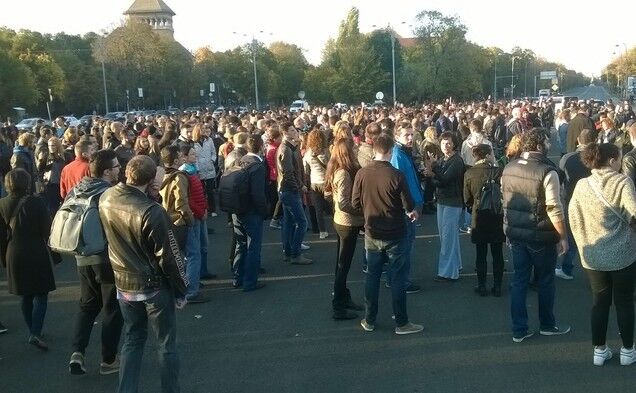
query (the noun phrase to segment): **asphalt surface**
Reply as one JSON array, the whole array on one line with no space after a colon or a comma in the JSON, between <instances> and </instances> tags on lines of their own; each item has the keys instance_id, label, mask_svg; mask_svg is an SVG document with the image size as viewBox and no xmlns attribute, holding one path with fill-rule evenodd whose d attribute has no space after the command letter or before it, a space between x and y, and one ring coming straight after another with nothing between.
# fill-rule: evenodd
<instances>
[{"instance_id":1,"label":"asphalt surface","mask_svg":"<svg viewBox=\"0 0 636 393\"><path fill-rule=\"evenodd\" d=\"M603 86L591 85L587 86L581 87L570 90L562 94L569 96L576 96L580 99L586 100L589 99L594 99L601 100L605 102L611 98L616 105L622 101L618 97L614 96L607 91Z\"/></svg>"},{"instance_id":2,"label":"asphalt surface","mask_svg":"<svg viewBox=\"0 0 636 393\"><path fill-rule=\"evenodd\" d=\"M283 263L279 239L281 232L265 227L263 265L267 270L264 289L249 293L231 289L227 260L230 235L224 216L208 220L217 233L210 236L210 264L220 273L219 280L209 282L203 292L212 299L208 304L189 305L178 313L178 344L181 363L180 379L183 392L559 392L634 391L634 367L619 366L617 352L621 345L612 309L607 341L616 356L603 367L592 366L592 349L589 322L590 297L587 281L578 266L573 281L557 280L555 313L559 323L572 325L572 334L558 337L535 336L519 344L511 342L508 286L512 264L506 259L503 298L479 297L473 294L475 249L467 235L461 235L463 274L457 283L434 283L439 246L435 216L424 216L418 229L411 278L424 287L422 292L408 296L409 320L425 325L423 333L406 336L394 335L389 289L382 289L376 331L367 334L359 325L359 320L335 321L331 319L331 297L336 243L332 230L328 239L320 240L317 234L308 233L306 239L312 248L306 254L317 261L311 266L294 266ZM43 336L50 346L50 352L43 353L26 343L27 331L21 316L18 298L7 293L4 277L0 280L0 319L10 331L0 336L0 393L59 392L114 392L117 385L117 375L103 376L98 375L100 326L98 319L86 357L88 373L82 376L71 376L68 371L72 329L79 296L77 277L73 261L68 260L54 268L58 289L51 293ZM155 341L150 333L142 368L142 392L160 392L160 385ZM356 250L349 285L355 300L362 302L364 275L361 271L362 238ZM536 292L529 292L528 300L531 329L538 329Z\"/></svg>"}]
</instances>

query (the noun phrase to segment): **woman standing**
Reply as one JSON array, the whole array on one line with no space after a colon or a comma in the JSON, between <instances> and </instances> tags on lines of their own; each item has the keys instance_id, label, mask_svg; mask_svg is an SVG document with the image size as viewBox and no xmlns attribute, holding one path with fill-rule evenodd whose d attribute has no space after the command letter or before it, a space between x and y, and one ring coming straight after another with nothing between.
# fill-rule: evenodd
<instances>
[{"instance_id":1,"label":"woman standing","mask_svg":"<svg viewBox=\"0 0 636 393\"><path fill-rule=\"evenodd\" d=\"M592 172L591 176L580 180L576 186L569 204L569 222L581 259L581 263L587 274L592 291L593 301L591 314L592 340L594 347L593 364L600 366L612 357L612 352L606 344L606 338L610 306L613 300L616 310L618 326L623 346L620 352L620 365L628 365L636 363L636 352L634 348L634 284L636 277L636 233L634 229L636 221L636 193L633 182L626 176L619 173L621 167L622 155L620 150L615 144L602 144L590 143L581 154L582 161Z\"/></svg>"},{"instance_id":2,"label":"woman standing","mask_svg":"<svg viewBox=\"0 0 636 393\"><path fill-rule=\"evenodd\" d=\"M562 156L567 153L567 136L569 125L571 118L570 111L569 109L565 109L559 113L557 120L557 134L561 155Z\"/></svg>"},{"instance_id":3,"label":"woman standing","mask_svg":"<svg viewBox=\"0 0 636 393\"><path fill-rule=\"evenodd\" d=\"M332 157L328 165L325 177L325 193L332 193L334 205L334 228L338 236L338 251L336 261L334 288L334 297L332 303L334 319L352 319L357 318L357 314L350 309L361 311L363 307L353 302L349 291L346 286L347 278L355 250L358 234L365 222L361 212L353 208L351 204L351 196L353 180L357 171L360 167L355 157L352 140L344 139L338 139L333 146Z\"/></svg>"},{"instance_id":4,"label":"woman standing","mask_svg":"<svg viewBox=\"0 0 636 393\"><path fill-rule=\"evenodd\" d=\"M42 329L47 308L48 293L55 289L54 279L49 254L46 243L50 232L50 217L44 201L39 197L30 195L31 180L29 175L24 169L14 169L5 176L5 185L9 196L0 199L0 259L7 272L7 280L9 293L20 296L23 315L30 332L29 343L44 351L48 350L48 346L41 338Z\"/></svg>"},{"instance_id":5,"label":"woman standing","mask_svg":"<svg viewBox=\"0 0 636 393\"><path fill-rule=\"evenodd\" d=\"M309 134L307 140L306 151L303 157L304 172L306 177L306 181L309 191L310 200L315 210L320 239L325 239L328 235L326 228L324 219L326 203L324 196L324 190L325 174L329 157L326 137L318 124Z\"/></svg>"},{"instance_id":6,"label":"woman standing","mask_svg":"<svg viewBox=\"0 0 636 393\"><path fill-rule=\"evenodd\" d=\"M215 166L217 159L216 147L213 140L210 136L211 132L210 126L205 124L198 124L193 127L192 137L197 158L197 166L199 170L199 175L205 191L208 205L209 212L211 216L217 216L214 194L215 186L215 180L217 175Z\"/></svg>"},{"instance_id":7,"label":"woman standing","mask_svg":"<svg viewBox=\"0 0 636 393\"><path fill-rule=\"evenodd\" d=\"M494 158L491 146L486 144L480 144L472 148L472 153L474 157L474 165L466 171L464 178L464 200L467 208L472 209L471 238L476 247L476 266L478 282L475 292L480 296L487 296L486 284L488 244L490 246L493 262L493 286L491 291L494 296L500 297L504 263L502 246L505 239L503 231L503 214L486 210L479 210L482 194L485 184L489 187L500 187L501 170L493 164Z\"/></svg>"},{"instance_id":8,"label":"woman standing","mask_svg":"<svg viewBox=\"0 0 636 393\"><path fill-rule=\"evenodd\" d=\"M438 273L435 281L448 282L456 281L459 277L459 271L462 267L459 239L459 225L463 204L464 162L455 150L454 134L450 132L445 132L440 135L440 144L443 155L442 160L431 166L430 160L425 168L425 176L430 176L436 189L437 199L437 221L441 244L438 265Z\"/></svg>"}]
</instances>

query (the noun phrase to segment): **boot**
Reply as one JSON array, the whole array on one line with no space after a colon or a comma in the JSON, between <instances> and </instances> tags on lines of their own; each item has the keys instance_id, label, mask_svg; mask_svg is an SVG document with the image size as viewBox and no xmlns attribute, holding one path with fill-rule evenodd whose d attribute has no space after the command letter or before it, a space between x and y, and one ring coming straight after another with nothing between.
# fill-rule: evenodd
<instances>
[{"instance_id":1,"label":"boot","mask_svg":"<svg viewBox=\"0 0 636 393\"><path fill-rule=\"evenodd\" d=\"M501 284L495 284L492 289L492 295L496 297L501 297L502 295L501 288Z\"/></svg>"},{"instance_id":2,"label":"boot","mask_svg":"<svg viewBox=\"0 0 636 393\"><path fill-rule=\"evenodd\" d=\"M474 288L475 293L482 297L484 297L488 295L485 285L479 285Z\"/></svg>"},{"instance_id":3,"label":"boot","mask_svg":"<svg viewBox=\"0 0 636 393\"><path fill-rule=\"evenodd\" d=\"M363 311L364 307L362 305L358 304L353 301L349 292L347 288L347 295L346 300L344 304L344 308L346 309L358 311Z\"/></svg>"},{"instance_id":4,"label":"boot","mask_svg":"<svg viewBox=\"0 0 636 393\"><path fill-rule=\"evenodd\" d=\"M345 309L334 309L333 312L333 319L338 320L349 320L358 318L358 314L352 311Z\"/></svg>"}]
</instances>

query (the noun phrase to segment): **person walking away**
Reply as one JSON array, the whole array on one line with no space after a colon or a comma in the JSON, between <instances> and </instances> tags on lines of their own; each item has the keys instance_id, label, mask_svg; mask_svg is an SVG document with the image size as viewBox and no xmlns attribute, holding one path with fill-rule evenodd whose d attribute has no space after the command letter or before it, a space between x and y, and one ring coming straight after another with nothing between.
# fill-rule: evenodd
<instances>
[{"instance_id":1,"label":"person walking away","mask_svg":"<svg viewBox=\"0 0 636 393\"><path fill-rule=\"evenodd\" d=\"M493 285L491 289L492 296L501 297L501 291L504 265L503 252L503 245L505 238L503 231L503 216L501 212L490 209L481 209L482 192L491 192L491 197L499 197L501 170L494 165L494 156L492 146L487 144L481 144L473 147L474 165L466 171L464 178L464 200L467 207L472 210L471 235L471 241L475 244L476 252L477 285L474 291L480 296L487 296L488 292L486 288L487 274L487 263L488 247L490 247L493 263L492 271L493 275ZM498 200L493 203L501 202Z\"/></svg>"},{"instance_id":2,"label":"person walking away","mask_svg":"<svg viewBox=\"0 0 636 393\"><path fill-rule=\"evenodd\" d=\"M155 180L156 166L149 156L135 156L126 167L126 183L120 183L104 192L99 202L99 212L107 240L110 260L114 272L117 294L124 322L124 342L122 348L118 393L138 392L141 365L149 324L155 333L158 349L162 392L179 393L179 361L176 343L176 323L175 308L182 308L186 302L185 298L187 281L184 263L171 229L172 221L162 207L146 195Z\"/></svg>"},{"instance_id":3,"label":"person walking away","mask_svg":"<svg viewBox=\"0 0 636 393\"><path fill-rule=\"evenodd\" d=\"M95 147L90 141L80 141L75 146L75 160L65 166L62 170L60 177L60 195L63 200L70 191L70 190L82 180L85 177L90 175L89 159L95 151Z\"/></svg>"},{"instance_id":4,"label":"person walking away","mask_svg":"<svg viewBox=\"0 0 636 393\"><path fill-rule=\"evenodd\" d=\"M114 275L109 259L108 249L98 254L87 256L76 256L77 269L79 278L80 293L79 310L75 321L72 347L73 351L69 363L69 370L71 374L77 375L86 374L85 353L95 321L98 315L102 310L102 360L100 366L100 374L105 375L119 372L119 361L117 357L118 348L123 322L117 298ZM91 177L84 177L70 192L66 198L80 197L87 200L91 197L99 199L100 195L110 187L118 182L120 166L116 153L111 150L100 150L95 153L91 159L90 164Z\"/></svg>"},{"instance_id":5,"label":"person walking away","mask_svg":"<svg viewBox=\"0 0 636 393\"><path fill-rule=\"evenodd\" d=\"M405 215L413 222L417 219L418 215L405 178L402 172L394 168L390 163L394 141L390 135L380 134L374 141L373 147L375 154L374 161L357 172L352 189L352 208L363 212L365 227L365 248L367 257L368 271L365 281L365 318L361 320L361 327L368 332L375 330L375 323L377 315L380 280L384 264L388 264L387 274L391 276L391 288L393 312L396 326L395 333L399 335L418 333L423 330L423 326L409 322L407 310L406 290L408 275L406 226Z\"/></svg>"},{"instance_id":6,"label":"person walking away","mask_svg":"<svg viewBox=\"0 0 636 393\"><path fill-rule=\"evenodd\" d=\"M572 152L576 150L577 143L577 139L579 135L583 129L594 129L594 125L592 121L588 115L588 104L583 103L578 106L578 111L576 115L571 120L568 127L567 136L567 151Z\"/></svg>"},{"instance_id":7,"label":"person walking away","mask_svg":"<svg viewBox=\"0 0 636 393\"><path fill-rule=\"evenodd\" d=\"M615 304L618 327L623 346L620 351L620 365L630 365L636 362L636 352L634 348L634 292L636 276L636 235L635 231L636 215L636 191L633 183L626 175L618 173L621 166L621 151L616 145L591 143L586 145L580 156L586 166L591 169L591 175L578 182L570 201L569 212L570 224L592 292L593 301L591 313L592 342L594 346L593 365L601 366L612 357L612 352L606 343L609 312L612 302Z\"/></svg>"},{"instance_id":8,"label":"person walking away","mask_svg":"<svg viewBox=\"0 0 636 393\"><path fill-rule=\"evenodd\" d=\"M598 134L597 130L584 129L579 136L577 150L573 152L565 154L560 161L559 166L564 175L564 199L566 208L564 210L566 222L568 241L568 251L563 255L560 267L555 269L555 276L565 280L573 280L573 275L574 261L578 254L577 248L569 224L567 207L574 191L576 185L578 181L586 177L590 176L591 172L589 168L584 165L581 156L582 152L588 144L596 141Z\"/></svg>"},{"instance_id":9,"label":"person walking away","mask_svg":"<svg viewBox=\"0 0 636 393\"><path fill-rule=\"evenodd\" d=\"M0 200L0 261L6 270L8 291L14 295L20 296L22 313L29 331L28 342L43 351L47 351L49 346L42 338L42 331L48 303L48 293L56 289L47 243L50 231L50 215L42 198L32 195L30 188L32 182L28 173L20 168L9 171L5 177L5 185L8 195Z\"/></svg>"},{"instance_id":10,"label":"person walking away","mask_svg":"<svg viewBox=\"0 0 636 393\"><path fill-rule=\"evenodd\" d=\"M567 152L567 143L569 124L571 120L571 114L569 109L565 109L561 111L558 117L558 122L557 135L559 146L560 151L562 158Z\"/></svg>"},{"instance_id":11,"label":"person walking away","mask_svg":"<svg viewBox=\"0 0 636 393\"><path fill-rule=\"evenodd\" d=\"M306 152L303 157L304 172L306 185L309 189L309 194L311 202L314 207L320 240L328 237L328 233L325 225L325 221L324 217L327 209L327 204L324 194L324 179L328 161L329 161L329 152L327 146L327 141L323 131L321 131L320 126L316 126L308 135Z\"/></svg>"},{"instance_id":12,"label":"person walking away","mask_svg":"<svg viewBox=\"0 0 636 393\"><path fill-rule=\"evenodd\" d=\"M546 336L562 335L571 331L569 326L558 326L553 312L555 295L554 275L557 256L565 254L568 248L567 233L563 208L561 203L559 179L555 165L546 158L550 145L545 129L535 128L525 134L523 140L523 152L520 157L507 164L502 174L502 186L504 217L504 232L511 245L514 274L511 286L511 310L513 341L519 343L535 334L528 328L528 321L526 299L527 290L533 268L537 284L540 326L539 333Z\"/></svg>"}]
</instances>

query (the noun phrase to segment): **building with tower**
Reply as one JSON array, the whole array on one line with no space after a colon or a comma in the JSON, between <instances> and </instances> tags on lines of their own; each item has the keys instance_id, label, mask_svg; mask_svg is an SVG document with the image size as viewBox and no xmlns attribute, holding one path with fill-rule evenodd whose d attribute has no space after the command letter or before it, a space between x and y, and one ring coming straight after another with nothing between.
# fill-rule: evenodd
<instances>
[{"instance_id":1,"label":"building with tower","mask_svg":"<svg viewBox=\"0 0 636 393\"><path fill-rule=\"evenodd\" d=\"M128 10L124 12L128 20L132 20L138 22L150 25L156 33L166 38L174 39L173 17L175 14L173 10L162 0L135 0Z\"/></svg>"}]
</instances>

